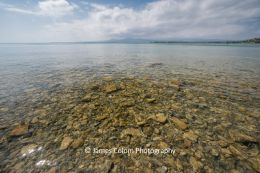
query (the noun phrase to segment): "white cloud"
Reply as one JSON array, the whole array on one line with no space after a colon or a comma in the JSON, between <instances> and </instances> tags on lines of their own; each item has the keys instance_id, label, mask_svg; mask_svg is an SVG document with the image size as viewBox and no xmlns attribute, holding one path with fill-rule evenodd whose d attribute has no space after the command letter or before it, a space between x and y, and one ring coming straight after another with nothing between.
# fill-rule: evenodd
<instances>
[{"instance_id":1,"label":"white cloud","mask_svg":"<svg viewBox=\"0 0 260 173\"><path fill-rule=\"evenodd\" d=\"M58 20L60 22L50 23L36 32L40 33L34 37L41 38L45 41L94 41L125 38L158 39L185 39L196 38L201 39L205 38L220 39L237 39L255 36L259 36L260 18L260 0L167 0L163 0L151 2L140 8L125 7L121 5L117 6L113 6L91 3L85 3L82 7L75 5L68 1L64 0L45 0L38 3L34 10L29 10L17 8L9 6L7 10L20 13L54 17L60 17L69 14L76 14L73 19Z\"/></svg>"},{"instance_id":2,"label":"white cloud","mask_svg":"<svg viewBox=\"0 0 260 173\"><path fill-rule=\"evenodd\" d=\"M26 14L30 14L44 16L57 17L61 17L72 13L77 6L74 4L70 4L68 1L64 0L46 0L42 1L39 1L38 4L37 8L33 10L23 9L15 7L10 7L4 8L9 11L21 13Z\"/></svg>"},{"instance_id":3,"label":"white cloud","mask_svg":"<svg viewBox=\"0 0 260 173\"><path fill-rule=\"evenodd\" d=\"M135 38L163 39L180 38L231 38L240 34L247 32L248 27L244 25L249 19L260 18L260 5L259 0L251 0L247 1L241 0L181 0L165 0L148 3L143 9L138 10L131 8L115 6L113 7L97 4L91 4L92 9L86 18L81 20L76 20L65 23L57 23L47 27L48 31L52 33L54 38L63 38L63 40L78 41L84 41L103 40L107 39L128 37Z\"/></svg>"}]
</instances>

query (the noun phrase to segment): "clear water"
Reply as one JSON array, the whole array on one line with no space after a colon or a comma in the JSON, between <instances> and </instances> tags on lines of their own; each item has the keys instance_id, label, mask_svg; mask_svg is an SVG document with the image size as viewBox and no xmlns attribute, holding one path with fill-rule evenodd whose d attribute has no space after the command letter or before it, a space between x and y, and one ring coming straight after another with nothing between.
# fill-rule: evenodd
<instances>
[{"instance_id":1,"label":"clear water","mask_svg":"<svg viewBox=\"0 0 260 173\"><path fill-rule=\"evenodd\" d=\"M42 79L49 79L53 76L59 77L59 83L72 83L78 80L76 76L71 74L74 72L78 73L84 71L86 72L86 78L110 73L121 72L137 74L143 72L141 68L150 63L162 63L167 66L167 70L173 74L177 73L194 75L196 77L200 77L200 74L232 75L233 78L242 77L259 82L260 66L260 45L248 45L244 44L238 45L204 44L111 44L76 44L54 45L24 45L10 44L8 45L0 45L0 103L7 102L31 87L47 87L47 81Z\"/></svg>"},{"instance_id":2,"label":"clear water","mask_svg":"<svg viewBox=\"0 0 260 173\"><path fill-rule=\"evenodd\" d=\"M84 146L80 147L76 150L69 149L62 151L59 147L64 136L69 134L75 138L78 134L86 133L91 137L98 136L98 131L92 116L87 114L88 121L78 129L69 128L70 121L79 124L84 121L77 119L78 113L83 115L87 113L83 104L80 100L86 95L86 88L90 88L92 79L100 85L105 82L103 76L122 77L137 77L132 83L128 81L129 86L134 86L131 91L123 90L122 95L117 94L120 100L124 96L130 95L134 92L151 90L152 95L156 96L158 104L146 107L137 106L140 115L158 111L169 112L176 111L176 115L186 119L190 129L200 134L199 142L195 143L189 149L183 149L183 144L171 139L171 133L166 133L176 128L169 123L163 125L151 124L152 128L162 129L166 136L164 140L178 149L185 151L191 156L194 150L204 152L204 165L210 166L214 172L225 172L229 169L235 168L247 172L254 172L252 168L256 169L255 155L259 153L259 143L250 140L240 144L231 142L233 146L242 145L241 150L250 156L248 160L236 161L241 157L236 155L226 158L222 153L220 158L213 156L205 148L212 149L210 145L203 148L201 144L217 144L221 140L230 140L229 130L235 130L242 134L248 134L255 139L259 136L259 124L260 78L260 45L242 44L231 45L215 44L55 44L37 45L9 44L0 44L0 171L7 172L45 172L53 166L62 167L66 170L76 170L83 166L87 168L92 164L99 164L98 160L103 162L101 157L84 155ZM31 136L23 136L16 138L9 137L10 132L20 120L30 123ZM92 101L100 105L110 107L112 102L106 96L103 91L93 91L92 96L101 95L102 100ZM21 148L29 144L37 144L38 148L26 157L21 152ZM175 95L173 98L170 83L176 79L184 85L179 91L173 90ZM115 157L118 163L125 167L131 161ZM186 156L177 156L184 165L188 165ZM32 123L34 116L44 120L36 124ZM107 138L98 138L101 140L109 138L115 134L106 133ZM126 115L127 109L120 109L122 115ZM101 144L105 146L109 144L106 139ZM119 101L115 99L116 106L120 107ZM91 140L85 141L84 145L88 145ZM169 172L175 168L169 165ZM176 109L177 104L181 109ZM163 137L158 134L152 135ZM103 112L102 108L97 110ZM174 102L175 107L171 107ZM139 159L146 160L149 158Z\"/></svg>"}]
</instances>

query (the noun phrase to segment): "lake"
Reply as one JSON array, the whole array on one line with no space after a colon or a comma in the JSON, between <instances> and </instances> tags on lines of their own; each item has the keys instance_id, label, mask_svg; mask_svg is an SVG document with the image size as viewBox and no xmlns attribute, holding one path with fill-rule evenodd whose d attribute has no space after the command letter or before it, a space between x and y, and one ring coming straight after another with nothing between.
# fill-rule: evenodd
<instances>
[{"instance_id":1,"label":"lake","mask_svg":"<svg viewBox=\"0 0 260 173\"><path fill-rule=\"evenodd\" d=\"M260 164L259 154L260 62L260 45L254 44L214 44L210 43L156 44L97 44L0 44L0 161L0 170L7 172L43 172L52 170L68 172L80 170L98 172L113 170L120 172L147 171L205 171L222 172L228 170L237 170L241 172L257 172ZM124 147L130 151L136 147L159 149L171 148L175 156L166 153L157 155L137 154L129 156L122 154L90 154L85 152L86 147L109 149L113 147ZM138 164L145 165L141 169Z\"/></svg>"}]
</instances>

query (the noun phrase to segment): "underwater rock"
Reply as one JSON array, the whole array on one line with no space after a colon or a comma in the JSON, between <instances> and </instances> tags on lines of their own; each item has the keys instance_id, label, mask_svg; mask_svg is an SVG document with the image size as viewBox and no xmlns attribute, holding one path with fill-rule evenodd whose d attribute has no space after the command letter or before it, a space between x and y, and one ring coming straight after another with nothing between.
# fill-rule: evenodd
<instances>
[{"instance_id":1,"label":"underwater rock","mask_svg":"<svg viewBox=\"0 0 260 173\"><path fill-rule=\"evenodd\" d=\"M117 85L113 83L111 84L109 84L104 87L104 91L109 94L114 92L118 90L119 90L119 86L118 88Z\"/></svg>"},{"instance_id":2,"label":"underwater rock","mask_svg":"<svg viewBox=\"0 0 260 173\"><path fill-rule=\"evenodd\" d=\"M183 145L186 149L187 148L191 147L192 143L190 140L184 139L184 141Z\"/></svg>"},{"instance_id":3,"label":"underwater rock","mask_svg":"<svg viewBox=\"0 0 260 173\"><path fill-rule=\"evenodd\" d=\"M254 158L250 158L248 161L254 170L259 172L260 170L260 155L259 155Z\"/></svg>"},{"instance_id":4,"label":"underwater rock","mask_svg":"<svg viewBox=\"0 0 260 173\"><path fill-rule=\"evenodd\" d=\"M17 126L10 132L10 136L14 136L12 137L24 135L29 133L29 125L27 124L22 124L24 123L20 124Z\"/></svg>"},{"instance_id":5,"label":"underwater rock","mask_svg":"<svg viewBox=\"0 0 260 173\"><path fill-rule=\"evenodd\" d=\"M168 169L166 166L162 166L156 169L158 173L167 173Z\"/></svg>"},{"instance_id":6,"label":"underwater rock","mask_svg":"<svg viewBox=\"0 0 260 173\"><path fill-rule=\"evenodd\" d=\"M81 101L84 102L90 102L92 100L91 95L85 95L87 96L83 97Z\"/></svg>"},{"instance_id":7,"label":"underwater rock","mask_svg":"<svg viewBox=\"0 0 260 173\"><path fill-rule=\"evenodd\" d=\"M68 148L71 144L73 141L74 140L70 137L64 137L62 141L60 146L60 150L64 150Z\"/></svg>"},{"instance_id":8,"label":"underwater rock","mask_svg":"<svg viewBox=\"0 0 260 173\"><path fill-rule=\"evenodd\" d=\"M38 123L39 119L38 117L34 117L31 121L32 124L34 124Z\"/></svg>"},{"instance_id":9,"label":"underwater rock","mask_svg":"<svg viewBox=\"0 0 260 173\"><path fill-rule=\"evenodd\" d=\"M177 86L181 85L181 81L176 79L175 80L171 80L171 84L177 85Z\"/></svg>"},{"instance_id":10,"label":"underwater rock","mask_svg":"<svg viewBox=\"0 0 260 173\"><path fill-rule=\"evenodd\" d=\"M166 143L162 141L160 141L158 145L158 146L160 149L164 149L169 148L169 145Z\"/></svg>"},{"instance_id":11,"label":"underwater rock","mask_svg":"<svg viewBox=\"0 0 260 173\"><path fill-rule=\"evenodd\" d=\"M56 173L56 167L53 167L51 168L46 172L49 173Z\"/></svg>"},{"instance_id":12,"label":"underwater rock","mask_svg":"<svg viewBox=\"0 0 260 173\"><path fill-rule=\"evenodd\" d=\"M203 164L199 161L194 158L195 157L190 157L190 160L189 160L194 172L201 172L199 170L202 168Z\"/></svg>"},{"instance_id":13,"label":"underwater rock","mask_svg":"<svg viewBox=\"0 0 260 173\"><path fill-rule=\"evenodd\" d=\"M167 117L162 113L157 113L159 114L156 114L150 117L150 119L152 119L156 121L161 123L165 123L167 121Z\"/></svg>"},{"instance_id":14,"label":"underwater rock","mask_svg":"<svg viewBox=\"0 0 260 173\"><path fill-rule=\"evenodd\" d=\"M135 137L144 137L145 136L141 130L134 128L127 128L129 129L125 129L121 132L121 136L120 137L122 138L129 135Z\"/></svg>"},{"instance_id":15,"label":"underwater rock","mask_svg":"<svg viewBox=\"0 0 260 173\"><path fill-rule=\"evenodd\" d=\"M145 100L149 103L153 103L157 100L154 98L149 98Z\"/></svg>"},{"instance_id":16,"label":"underwater rock","mask_svg":"<svg viewBox=\"0 0 260 173\"><path fill-rule=\"evenodd\" d=\"M24 146L21 150L21 155L24 156L28 155L32 153L36 150L38 146L35 144L29 144L31 145Z\"/></svg>"},{"instance_id":17,"label":"underwater rock","mask_svg":"<svg viewBox=\"0 0 260 173\"><path fill-rule=\"evenodd\" d=\"M114 166L114 163L113 162L109 160L105 160L103 164L99 165L98 168L99 172L108 173L110 173Z\"/></svg>"},{"instance_id":18,"label":"underwater rock","mask_svg":"<svg viewBox=\"0 0 260 173\"><path fill-rule=\"evenodd\" d=\"M96 121L100 121L105 119L109 117L108 115L98 115L95 119Z\"/></svg>"},{"instance_id":19,"label":"underwater rock","mask_svg":"<svg viewBox=\"0 0 260 173\"><path fill-rule=\"evenodd\" d=\"M162 63L151 63L153 64L149 64L148 67L152 68L159 67L165 65Z\"/></svg>"},{"instance_id":20,"label":"underwater rock","mask_svg":"<svg viewBox=\"0 0 260 173\"><path fill-rule=\"evenodd\" d=\"M247 155L241 150L239 148L232 145L231 144L228 148L229 150L232 154L233 155L236 157L238 157L240 159L246 159L247 157Z\"/></svg>"},{"instance_id":21,"label":"underwater rock","mask_svg":"<svg viewBox=\"0 0 260 173\"><path fill-rule=\"evenodd\" d=\"M233 169L228 172L230 173L239 173L241 172L235 169Z\"/></svg>"},{"instance_id":22,"label":"underwater rock","mask_svg":"<svg viewBox=\"0 0 260 173\"><path fill-rule=\"evenodd\" d=\"M8 125L0 125L0 130L4 130L4 129L8 128Z\"/></svg>"},{"instance_id":23,"label":"underwater rock","mask_svg":"<svg viewBox=\"0 0 260 173\"><path fill-rule=\"evenodd\" d=\"M187 132L183 134L183 138L186 139L188 139L195 142L197 141L198 137L194 132L190 130L190 131Z\"/></svg>"},{"instance_id":24,"label":"underwater rock","mask_svg":"<svg viewBox=\"0 0 260 173\"><path fill-rule=\"evenodd\" d=\"M74 148L75 149L80 147L84 144L84 140L81 138L77 138L79 139L74 140L71 145L73 149Z\"/></svg>"},{"instance_id":25,"label":"underwater rock","mask_svg":"<svg viewBox=\"0 0 260 173\"><path fill-rule=\"evenodd\" d=\"M256 143L258 142L257 139L251 136L247 135L240 131L236 130L229 130L228 132L231 139L235 142L249 142Z\"/></svg>"},{"instance_id":26,"label":"underwater rock","mask_svg":"<svg viewBox=\"0 0 260 173\"><path fill-rule=\"evenodd\" d=\"M188 126L186 123L179 119L175 117L172 117L171 119L172 121L179 129L184 130L189 127Z\"/></svg>"}]
</instances>

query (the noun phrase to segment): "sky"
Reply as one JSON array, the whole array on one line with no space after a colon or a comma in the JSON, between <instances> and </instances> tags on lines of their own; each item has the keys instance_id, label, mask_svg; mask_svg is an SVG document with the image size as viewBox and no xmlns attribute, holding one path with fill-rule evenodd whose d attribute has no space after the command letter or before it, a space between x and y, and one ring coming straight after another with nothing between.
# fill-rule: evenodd
<instances>
[{"instance_id":1,"label":"sky","mask_svg":"<svg viewBox=\"0 0 260 173\"><path fill-rule=\"evenodd\" d=\"M127 39L162 40L209 40L213 39L222 40L237 40L251 38L260 37L260 0L0 0L0 42L64 42L97 41L114 40Z\"/></svg>"}]
</instances>

